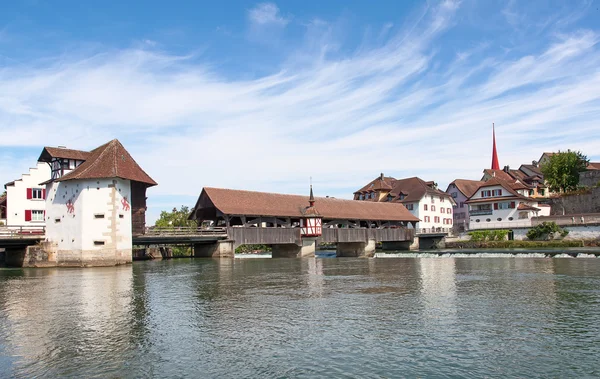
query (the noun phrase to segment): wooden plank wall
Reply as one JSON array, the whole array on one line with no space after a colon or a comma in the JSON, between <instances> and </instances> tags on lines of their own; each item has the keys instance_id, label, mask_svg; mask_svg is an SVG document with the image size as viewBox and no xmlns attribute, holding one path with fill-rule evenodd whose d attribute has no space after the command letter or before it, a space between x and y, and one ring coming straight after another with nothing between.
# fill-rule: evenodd
<instances>
[{"instance_id":1,"label":"wooden plank wall","mask_svg":"<svg viewBox=\"0 0 600 379\"><path fill-rule=\"evenodd\" d=\"M301 245L300 228L271 228L249 227L229 227L227 230L228 239L234 240L236 246L248 244L294 244Z\"/></svg>"},{"instance_id":2,"label":"wooden plank wall","mask_svg":"<svg viewBox=\"0 0 600 379\"><path fill-rule=\"evenodd\" d=\"M318 243L326 243L365 242L369 239L374 239L378 242L391 241L406 241L411 240L414 236L414 230L401 228L387 229L347 228L324 228L322 231L322 236L318 238ZM235 241L236 246L248 244L264 244L268 245L273 244L301 244L300 228L271 228L249 227L229 227L227 230L227 238Z\"/></svg>"}]
</instances>

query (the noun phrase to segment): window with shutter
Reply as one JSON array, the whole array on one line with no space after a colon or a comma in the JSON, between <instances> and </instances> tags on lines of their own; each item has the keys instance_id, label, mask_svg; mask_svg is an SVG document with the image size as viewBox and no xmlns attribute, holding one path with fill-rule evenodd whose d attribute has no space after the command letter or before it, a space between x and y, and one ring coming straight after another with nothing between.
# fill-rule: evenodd
<instances>
[{"instance_id":1,"label":"window with shutter","mask_svg":"<svg viewBox=\"0 0 600 379\"><path fill-rule=\"evenodd\" d=\"M27 199L32 199L32 188L27 188Z\"/></svg>"},{"instance_id":2,"label":"window with shutter","mask_svg":"<svg viewBox=\"0 0 600 379\"><path fill-rule=\"evenodd\" d=\"M46 197L46 189L42 189L42 199L44 199L45 201Z\"/></svg>"},{"instance_id":3,"label":"window with shutter","mask_svg":"<svg viewBox=\"0 0 600 379\"><path fill-rule=\"evenodd\" d=\"M499 208L498 207L498 203L494 203L494 210L498 210Z\"/></svg>"},{"instance_id":4,"label":"window with shutter","mask_svg":"<svg viewBox=\"0 0 600 379\"><path fill-rule=\"evenodd\" d=\"M515 202L511 202L510 204L510 208L515 208Z\"/></svg>"},{"instance_id":5,"label":"window with shutter","mask_svg":"<svg viewBox=\"0 0 600 379\"><path fill-rule=\"evenodd\" d=\"M32 215L32 211L30 210L25 210L25 221L31 221Z\"/></svg>"}]
</instances>

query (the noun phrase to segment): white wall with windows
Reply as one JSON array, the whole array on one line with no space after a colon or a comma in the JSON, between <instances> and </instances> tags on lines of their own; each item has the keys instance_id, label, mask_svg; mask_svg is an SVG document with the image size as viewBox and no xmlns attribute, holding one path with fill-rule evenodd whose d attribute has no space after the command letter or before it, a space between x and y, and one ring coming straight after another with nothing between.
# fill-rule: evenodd
<instances>
[{"instance_id":1,"label":"white wall with windows","mask_svg":"<svg viewBox=\"0 0 600 379\"><path fill-rule=\"evenodd\" d=\"M453 204L450 195L443 196L435 195L426 195L417 203L412 203L412 210L407 206L410 204L405 204L408 210L421 220L417 225L417 229L446 228L452 228L453 224Z\"/></svg>"},{"instance_id":2,"label":"white wall with windows","mask_svg":"<svg viewBox=\"0 0 600 379\"><path fill-rule=\"evenodd\" d=\"M7 196L7 217L6 221L8 226L44 226L45 197L46 195L45 185L39 185L50 179L51 173L48 163L38 162L36 168L30 168L28 173L22 175L22 177L6 186Z\"/></svg>"},{"instance_id":3,"label":"white wall with windows","mask_svg":"<svg viewBox=\"0 0 600 379\"><path fill-rule=\"evenodd\" d=\"M56 245L57 251L84 252L99 252L106 250L131 251L132 238L131 217L131 188L129 180L115 179L100 179L96 180L72 180L61 182L52 182L48 187L46 222L46 239Z\"/></svg>"},{"instance_id":4,"label":"white wall with windows","mask_svg":"<svg viewBox=\"0 0 600 379\"><path fill-rule=\"evenodd\" d=\"M474 194L470 201L484 200L489 198L489 201L471 202L469 205L469 229L492 229L522 227L527 227L531 226L531 218L533 217L549 215L549 207L538 207L538 202L533 199L527 200L518 198L501 186L491 186L481 190ZM537 208L540 210L522 209L518 209L521 204L526 207L532 207Z\"/></svg>"}]
</instances>

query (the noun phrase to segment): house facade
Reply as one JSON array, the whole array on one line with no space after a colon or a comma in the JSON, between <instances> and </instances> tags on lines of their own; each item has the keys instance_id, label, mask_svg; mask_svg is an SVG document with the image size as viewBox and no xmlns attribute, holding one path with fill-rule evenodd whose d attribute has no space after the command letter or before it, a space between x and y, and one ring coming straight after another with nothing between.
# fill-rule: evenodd
<instances>
[{"instance_id":1,"label":"house facade","mask_svg":"<svg viewBox=\"0 0 600 379\"><path fill-rule=\"evenodd\" d=\"M466 202L469 207L469 230L482 229L507 229L521 227L532 227L531 218L541 216L548 216L550 213L550 207L544 204L540 204L538 199L529 197L529 190L521 187L518 183L512 183L496 178L492 178L479 186L473 195Z\"/></svg>"},{"instance_id":2,"label":"house facade","mask_svg":"<svg viewBox=\"0 0 600 379\"><path fill-rule=\"evenodd\" d=\"M466 201L475 194L475 191L485 182L465 179L457 179L450 183L446 190L446 192L454 199L453 214L453 218L454 230L457 232L463 232L469 229L470 216L469 215L469 207Z\"/></svg>"},{"instance_id":3,"label":"house facade","mask_svg":"<svg viewBox=\"0 0 600 379\"><path fill-rule=\"evenodd\" d=\"M57 265L76 266L99 266L120 264L132 262L132 234L142 234L145 222L145 193L147 188L156 184L137 164L117 139L88 152L50 148L44 148L39 160L51 169L52 178L46 183L46 233L45 250L54 258Z\"/></svg>"},{"instance_id":4,"label":"house facade","mask_svg":"<svg viewBox=\"0 0 600 379\"><path fill-rule=\"evenodd\" d=\"M395 202L403 204L413 215L420 219L416 226L422 233L439 231L447 232L451 230L453 225L453 209L455 202L450 195L437 189L434 181L425 181L417 177L398 179L387 177L382 174L378 177L359 190L354 193L354 200L363 201L388 202Z\"/></svg>"},{"instance_id":5,"label":"house facade","mask_svg":"<svg viewBox=\"0 0 600 379\"><path fill-rule=\"evenodd\" d=\"M5 225L12 227L16 227L25 226L30 227L37 226L41 227L45 226L45 207L46 191L44 183L50 178L50 168L45 163L38 163L35 168L30 168L28 173L24 174L18 179L9 183L5 184L6 196L5 202L6 220Z\"/></svg>"}]
</instances>

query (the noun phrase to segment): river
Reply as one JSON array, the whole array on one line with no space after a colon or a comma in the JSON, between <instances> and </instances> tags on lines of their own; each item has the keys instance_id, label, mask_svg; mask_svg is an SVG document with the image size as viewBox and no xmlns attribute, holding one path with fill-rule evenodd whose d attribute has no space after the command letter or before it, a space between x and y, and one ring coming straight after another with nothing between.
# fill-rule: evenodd
<instances>
[{"instance_id":1,"label":"river","mask_svg":"<svg viewBox=\"0 0 600 379\"><path fill-rule=\"evenodd\" d=\"M378 378L382 377L461 378L493 377L564 378L600 377L600 258L433 258L349 259L310 258L306 259L184 259L138 262L121 267L73 269L0 269L0 376L23 378L42 377L155 378L221 378L242 377L265 378Z\"/></svg>"}]
</instances>

